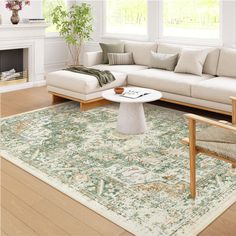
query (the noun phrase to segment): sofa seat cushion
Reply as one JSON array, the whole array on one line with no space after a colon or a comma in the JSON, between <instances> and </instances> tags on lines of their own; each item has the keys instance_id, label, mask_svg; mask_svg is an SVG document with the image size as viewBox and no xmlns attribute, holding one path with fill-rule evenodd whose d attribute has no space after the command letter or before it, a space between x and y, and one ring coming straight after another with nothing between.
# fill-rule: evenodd
<instances>
[{"instance_id":1,"label":"sofa seat cushion","mask_svg":"<svg viewBox=\"0 0 236 236\"><path fill-rule=\"evenodd\" d=\"M93 76L78 73L67 71L62 70L50 73L46 76L46 81L48 86L51 86L74 92L76 92L84 94L89 94L95 92L106 90L114 87L121 86L125 86L126 84L126 79L127 75L124 73L116 72L112 72L116 79L116 80L102 87L99 87L99 84L97 79Z\"/></svg>"},{"instance_id":2,"label":"sofa seat cushion","mask_svg":"<svg viewBox=\"0 0 236 236\"><path fill-rule=\"evenodd\" d=\"M93 66L90 68L93 68L101 70L107 70L117 72L126 73L126 74L130 72L141 70L147 69L148 68L147 66L139 65L110 65L104 64L100 64L98 65Z\"/></svg>"},{"instance_id":3,"label":"sofa seat cushion","mask_svg":"<svg viewBox=\"0 0 236 236\"><path fill-rule=\"evenodd\" d=\"M195 98L198 98L211 101L228 104L231 104L231 101L230 96L236 96L236 80L235 78L225 77L216 77L209 80L199 82L199 83L192 85L192 92L191 96Z\"/></svg>"},{"instance_id":4,"label":"sofa seat cushion","mask_svg":"<svg viewBox=\"0 0 236 236\"><path fill-rule=\"evenodd\" d=\"M165 92L183 95L186 96L190 96L191 94L191 85L192 85L199 82L213 77L213 76L205 74L201 76L179 73L175 73L171 71L167 71L159 69L149 69L145 70L134 72L128 74L128 84L131 85L150 88Z\"/></svg>"}]
</instances>

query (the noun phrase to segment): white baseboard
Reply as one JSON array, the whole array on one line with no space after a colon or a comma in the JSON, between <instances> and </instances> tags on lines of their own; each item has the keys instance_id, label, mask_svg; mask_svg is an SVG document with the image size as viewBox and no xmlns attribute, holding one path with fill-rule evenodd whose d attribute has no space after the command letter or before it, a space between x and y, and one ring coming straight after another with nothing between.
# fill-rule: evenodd
<instances>
[{"instance_id":1,"label":"white baseboard","mask_svg":"<svg viewBox=\"0 0 236 236\"><path fill-rule=\"evenodd\" d=\"M46 81L44 80L39 80L41 81L28 82L20 84L13 85L9 86L0 87L0 93L4 93L18 90L30 88L35 87L39 87L44 86L46 85Z\"/></svg>"}]
</instances>

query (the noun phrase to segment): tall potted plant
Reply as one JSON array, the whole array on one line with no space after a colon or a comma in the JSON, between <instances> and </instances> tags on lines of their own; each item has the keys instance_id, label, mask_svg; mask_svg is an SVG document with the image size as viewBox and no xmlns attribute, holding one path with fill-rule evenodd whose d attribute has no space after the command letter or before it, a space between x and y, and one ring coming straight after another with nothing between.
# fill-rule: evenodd
<instances>
[{"instance_id":1,"label":"tall potted plant","mask_svg":"<svg viewBox=\"0 0 236 236\"><path fill-rule=\"evenodd\" d=\"M89 4L83 3L81 4L74 4L67 10L64 9L63 6L59 6L55 7L52 13L52 23L56 25L57 30L58 30L60 35L64 38L68 46L70 54L72 58L74 66L80 65L80 56L82 47L84 42L91 39L91 34L93 30L92 23L92 19L91 8Z\"/></svg>"}]
</instances>

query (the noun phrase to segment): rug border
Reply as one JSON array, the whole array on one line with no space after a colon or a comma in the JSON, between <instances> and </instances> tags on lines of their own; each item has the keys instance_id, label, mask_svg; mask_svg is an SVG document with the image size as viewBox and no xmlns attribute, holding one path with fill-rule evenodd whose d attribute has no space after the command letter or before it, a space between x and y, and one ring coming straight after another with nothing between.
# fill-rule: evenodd
<instances>
[{"instance_id":1,"label":"rug border","mask_svg":"<svg viewBox=\"0 0 236 236\"><path fill-rule=\"evenodd\" d=\"M137 229L136 225L135 227L130 226L124 218L109 210L105 207L95 201L90 199L82 194L71 189L52 178L52 177L48 176L35 168L29 165L18 159L16 159L5 151L0 150L0 156L6 160L21 168L25 171L54 188L59 191L65 194L71 198L79 202L87 207L92 210L111 221L117 225L132 233L136 235L149 235L147 232L143 232L143 228ZM236 191L234 191L228 198L220 207L216 207L216 209L206 214L199 220L190 226L183 227L184 233L178 233L178 235L182 235L195 236L203 230L210 224L218 217L228 208L234 203L236 202Z\"/></svg>"},{"instance_id":2,"label":"rug border","mask_svg":"<svg viewBox=\"0 0 236 236\"><path fill-rule=\"evenodd\" d=\"M71 189L65 185L45 174L33 167L29 165L18 159L16 159L5 151L1 150L0 151L0 157L1 157L17 166L35 177L49 185L59 191L65 194L74 200L79 202L83 205L92 210L103 217L111 221L117 225L132 233L136 235L147 235L147 232L144 232L142 228L138 229L137 229L136 225L135 227L130 226L124 218L109 210L104 206L95 201L90 199L86 196L76 191Z\"/></svg>"},{"instance_id":3,"label":"rug border","mask_svg":"<svg viewBox=\"0 0 236 236\"><path fill-rule=\"evenodd\" d=\"M104 206L82 194L71 189L64 184L63 184L33 167L27 164L11 155L6 151L0 150L0 157L1 157L19 167L30 174L73 199L79 202L88 208L92 210L102 216L111 221L115 224L136 235L149 235L149 233L145 231L141 228L131 226L124 217L120 216L114 212L111 211ZM182 235L195 236L202 231L232 205L236 202L236 190L227 198L227 200L220 204L220 207L216 207L211 211L204 215L201 219L197 221L192 225L183 227L183 233L177 233L178 235ZM1 121L18 116L35 112L47 109L51 109L60 106L70 103L73 103L73 101L66 102L37 109L1 118Z\"/></svg>"}]
</instances>

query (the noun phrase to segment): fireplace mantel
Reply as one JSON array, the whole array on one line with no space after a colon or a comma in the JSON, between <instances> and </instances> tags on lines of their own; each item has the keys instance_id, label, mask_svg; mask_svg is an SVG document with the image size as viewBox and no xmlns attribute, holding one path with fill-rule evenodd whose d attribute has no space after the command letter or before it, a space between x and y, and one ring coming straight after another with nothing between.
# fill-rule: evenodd
<instances>
[{"instance_id":1,"label":"fireplace mantel","mask_svg":"<svg viewBox=\"0 0 236 236\"><path fill-rule=\"evenodd\" d=\"M0 25L0 50L15 49L19 48L28 49L28 54L29 82L22 84L3 87L0 88L0 92L12 91L13 90L31 87L35 86L39 86L45 84L44 75L44 50L45 30L48 25L43 23L39 23L33 24L29 23L27 24L22 24L14 25L8 24L4 25Z\"/></svg>"}]
</instances>

